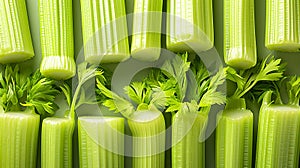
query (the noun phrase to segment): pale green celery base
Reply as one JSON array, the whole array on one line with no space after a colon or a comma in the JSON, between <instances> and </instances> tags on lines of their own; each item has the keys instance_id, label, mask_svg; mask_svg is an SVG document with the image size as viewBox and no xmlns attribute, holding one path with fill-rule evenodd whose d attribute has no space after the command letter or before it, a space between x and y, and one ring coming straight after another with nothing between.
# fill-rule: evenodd
<instances>
[{"instance_id":1,"label":"pale green celery base","mask_svg":"<svg viewBox=\"0 0 300 168\"><path fill-rule=\"evenodd\" d=\"M191 52L195 53L208 50L212 48L213 47L213 43L209 41L202 41L196 38L191 39L184 40L176 41L178 40L173 40L167 44L167 49L168 49L174 52Z\"/></svg>"},{"instance_id":2,"label":"pale green celery base","mask_svg":"<svg viewBox=\"0 0 300 168\"><path fill-rule=\"evenodd\" d=\"M58 80L65 80L70 78L74 76L76 72L76 67L75 63L74 58L70 58L69 56L44 56L44 57L41 63L40 68L41 73L45 76L51 78Z\"/></svg>"},{"instance_id":3,"label":"pale green celery base","mask_svg":"<svg viewBox=\"0 0 300 168\"><path fill-rule=\"evenodd\" d=\"M143 61L149 61L149 62L158 60L160 56L161 48L137 48L139 49L132 50L131 53L133 58Z\"/></svg>"},{"instance_id":4,"label":"pale green celery base","mask_svg":"<svg viewBox=\"0 0 300 168\"><path fill-rule=\"evenodd\" d=\"M23 62L24 61L30 59L34 56L34 53L30 51L16 51L4 52L0 51L0 63L4 64L13 63Z\"/></svg>"},{"instance_id":5,"label":"pale green celery base","mask_svg":"<svg viewBox=\"0 0 300 168\"><path fill-rule=\"evenodd\" d=\"M285 42L280 42L276 44L275 43L271 44L266 44L266 48L268 48L270 50L275 50L285 52L300 52L300 43L299 43L284 41Z\"/></svg>"},{"instance_id":6,"label":"pale green celery base","mask_svg":"<svg viewBox=\"0 0 300 168\"><path fill-rule=\"evenodd\" d=\"M24 112L9 112L0 114L0 168L31 168L36 167L37 147L39 126L40 116L36 114L31 114Z\"/></svg>"},{"instance_id":7,"label":"pale green celery base","mask_svg":"<svg viewBox=\"0 0 300 168\"><path fill-rule=\"evenodd\" d=\"M189 113L182 115L177 113L173 116L172 129L172 168L192 168L205 167L205 144L203 135L205 135L206 126L208 117L202 114L198 113Z\"/></svg>"},{"instance_id":8,"label":"pale green celery base","mask_svg":"<svg viewBox=\"0 0 300 168\"><path fill-rule=\"evenodd\" d=\"M110 63L117 63L122 62L130 58L130 55L127 53L116 53L114 54L97 55L96 54L94 55L86 55L85 58L86 61L91 64L95 64Z\"/></svg>"},{"instance_id":9,"label":"pale green celery base","mask_svg":"<svg viewBox=\"0 0 300 168\"><path fill-rule=\"evenodd\" d=\"M258 133L257 141L256 160L256 168L279 167L298 168L299 164L299 160L300 126L300 109L298 106L278 105L271 105L261 109L259 116Z\"/></svg>"},{"instance_id":10,"label":"pale green celery base","mask_svg":"<svg viewBox=\"0 0 300 168\"><path fill-rule=\"evenodd\" d=\"M101 168L124 167L124 118L116 117L95 117L92 116L88 117L78 117L78 127L79 149L79 159L80 168Z\"/></svg>"},{"instance_id":11,"label":"pale green celery base","mask_svg":"<svg viewBox=\"0 0 300 168\"><path fill-rule=\"evenodd\" d=\"M128 124L133 136L133 149L132 168L164 168L165 154L164 155L165 149L165 121L163 116L160 112L156 112L146 111L144 112L135 112L132 117L128 120Z\"/></svg>"},{"instance_id":12,"label":"pale green celery base","mask_svg":"<svg viewBox=\"0 0 300 168\"><path fill-rule=\"evenodd\" d=\"M44 168L72 168L72 140L74 129L74 123L73 119L67 118L60 118L50 117L43 120L42 126L41 149L41 167Z\"/></svg>"},{"instance_id":13,"label":"pale green celery base","mask_svg":"<svg viewBox=\"0 0 300 168\"><path fill-rule=\"evenodd\" d=\"M229 48L226 52L225 59L225 63L231 66L241 69L248 69L256 65L257 60L256 53L256 49L254 49L250 47L232 47L234 48Z\"/></svg>"},{"instance_id":14,"label":"pale green celery base","mask_svg":"<svg viewBox=\"0 0 300 168\"><path fill-rule=\"evenodd\" d=\"M215 146L216 154L216 168L230 168L251 167L252 163L252 152L253 130L253 116L252 112L248 110L238 109L232 110L225 110L217 115L216 141L216 148Z\"/></svg>"}]
</instances>

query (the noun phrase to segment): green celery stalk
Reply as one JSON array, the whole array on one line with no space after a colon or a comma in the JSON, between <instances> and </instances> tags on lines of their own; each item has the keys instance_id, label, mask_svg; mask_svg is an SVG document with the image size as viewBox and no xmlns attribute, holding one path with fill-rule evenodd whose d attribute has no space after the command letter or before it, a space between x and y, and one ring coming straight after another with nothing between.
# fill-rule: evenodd
<instances>
[{"instance_id":1,"label":"green celery stalk","mask_svg":"<svg viewBox=\"0 0 300 168\"><path fill-rule=\"evenodd\" d=\"M205 167L205 143L202 137L205 134L208 117L207 115L200 113L191 113L193 114L186 113L182 113L178 112L173 116L172 129L172 145L173 143L172 152L172 167L177 168L182 167L186 168L190 168Z\"/></svg>"},{"instance_id":2,"label":"green celery stalk","mask_svg":"<svg viewBox=\"0 0 300 168\"><path fill-rule=\"evenodd\" d=\"M184 52L188 51L191 52L199 52L207 50L212 48L214 44L214 34L213 21L212 0L169 0L167 6L168 15L167 16L167 48L172 51L177 52Z\"/></svg>"},{"instance_id":3,"label":"green celery stalk","mask_svg":"<svg viewBox=\"0 0 300 168\"><path fill-rule=\"evenodd\" d=\"M299 168L299 155L300 151L299 147L300 139L300 111L298 95L294 98L298 100L296 104L273 104L271 99L272 91L267 91L264 97L263 103L260 110L258 128L257 144L256 157L256 168L275 167L280 167Z\"/></svg>"},{"instance_id":4,"label":"green celery stalk","mask_svg":"<svg viewBox=\"0 0 300 168\"><path fill-rule=\"evenodd\" d=\"M266 0L266 16L265 45L268 49L272 50L276 50L286 52L300 52L300 0Z\"/></svg>"},{"instance_id":5,"label":"green celery stalk","mask_svg":"<svg viewBox=\"0 0 300 168\"><path fill-rule=\"evenodd\" d=\"M133 113L133 116L128 120L128 124L132 133L133 137L133 153L132 168L139 168L141 167L146 168L153 168L151 167L160 168L164 168L165 154L164 156L165 148L165 121L163 116L161 112L151 111L142 111L140 112L138 111Z\"/></svg>"},{"instance_id":6,"label":"green celery stalk","mask_svg":"<svg viewBox=\"0 0 300 168\"><path fill-rule=\"evenodd\" d=\"M92 64L119 62L126 60L130 57L128 39L127 25L125 8L126 8L124 0L81 0L82 25L82 29L84 48L84 53L86 61Z\"/></svg>"},{"instance_id":7,"label":"green celery stalk","mask_svg":"<svg viewBox=\"0 0 300 168\"><path fill-rule=\"evenodd\" d=\"M0 63L4 64L5 63L12 63L21 62L28 59L32 58L34 55L34 51L33 49L31 36L29 26L26 5L26 0L2 0L0 3Z\"/></svg>"},{"instance_id":8,"label":"green celery stalk","mask_svg":"<svg viewBox=\"0 0 300 168\"><path fill-rule=\"evenodd\" d=\"M0 167L6 168L15 167L20 167L29 168L36 167L37 147L40 118L40 116L31 112L13 112L1 113L0 111Z\"/></svg>"},{"instance_id":9,"label":"green celery stalk","mask_svg":"<svg viewBox=\"0 0 300 168\"><path fill-rule=\"evenodd\" d=\"M133 26L132 31L132 36L131 51L132 57L144 61L154 61L158 59L160 55L161 49L161 32L162 12L163 0L134 0Z\"/></svg>"},{"instance_id":10,"label":"green celery stalk","mask_svg":"<svg viewBox=\"0 0 300 168\"><path fill-rule=\"evenodd\" d=\"M41 167L44 168L50 168L54 167L59 168L72 168L72 140L74 128L74 120L69 118L63 118L49 117L45 119L44 119L42 124L41 155Z\"/></svg>"},{"instance_id":11,"label":"green celery stalk","mask_svg":"<svg viewBox=\"0 0 300 168\"><path fill-rule=\"evenodd\" d=\"M74 76L76 71L76 67L74 59L74 49L73 26L72 0L38 0L39 8L40 30L40 37L42 53L42 61L40 67L40 71L44 76L60 80L68 79Z\"/></svg>"},{"instance_id":12,"label":"green celery stalk","mask_svg":"<svg viewBox=\"0 0 300 168\"><path fill-rule=\"evenodd\" d=\"M230 102L234 108L230 109L226 109L221 113L217 115L216 140L216 167L219 168L249 167L251 167L252 163L252 153L253 131L253 115L251 111L246 109L245 99L237 99ZM240 104L242 108L238 108L238 104Z\"/></svg>"},{"instance_id":13,"label":"green celery stalk","mask_svg":"<svg viewBox=\"0 0 300 168\"><path fill-rule=\"evenodd\" d=\"M80 164L80 168L86 168L93 167L97 168L118 167L124 167L124 118L116 117L104 117L86 116L84 117L79 117L78 122L78 128L79 148Z\"/></svg>"},{"instance_id":14,"label":"green celery stalk","mask_svg":"<svg viewBox=\"0 0 300 168\"><path fill-rule=\"evenodd\" d=\"M245 69L255 66L257 61L256 44L255 32L254 9L254 0L224 0L224 44L224 59L227 64L236 68Z\"/></svg>"}]
</instances>

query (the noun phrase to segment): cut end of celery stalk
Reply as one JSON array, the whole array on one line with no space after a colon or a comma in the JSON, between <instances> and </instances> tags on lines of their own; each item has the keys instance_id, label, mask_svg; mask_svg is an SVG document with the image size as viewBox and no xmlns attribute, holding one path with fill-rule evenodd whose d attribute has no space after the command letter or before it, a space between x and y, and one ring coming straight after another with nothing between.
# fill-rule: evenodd
<instances>
[{"instance_id":1,"label":"cut end of celery stalk","mask_svg":"<svg viewBox=\"0 0 300 168\"><path fill-rule=\"evenodd\" d=\"M285 52L300 52L300 43L290 42L280 42L282 43L274 44L266 44L266 48L268 48L270 50L275 50Z\"/></svg>"},{"instance_id":2,"label":"cut end of celery stalk","mask_svg":"<svg viewBox=\"0 0 300 168\"><path fill-rule=\"evenodd\" d=\"M158 60L160 56L161 48L137 48L139 49L132 50L131 53L132 57L139 60L144 61L149 61L149 62Z\"/></svg>"},{"instance_id":3,"label":"cut end of celery stalk","mask_svg":"<svg viewBox=\"0 0 300 168\"><path fill-rule=\"evenodd\" d=\"M6 168L13 167L36 167L36 160L38 135L40 116L36 114L32 114L24 112L7 112L0 115L0 167Z\"/></svg>"},{"instance_id":4,"label":"cut end of celery stalk","mask_svg":"<svg viewBox=\"0 0 300 168\"><path fill-rule=\"evenodd\" d=\"M117 54L113 54L97 55L92 55L86 56L86 59L85 59L88 63L93 64L111 63L117 63L122 62L130 58L130 57L129 53L115 53Z\"/></svg>"},{"instance_id":5,"label":"cut end of celery stalk","mask_svg":"<svg viewBox=\"0 0 300 168\"><path fill-rule=\"evenodd\" d=\"M76 66L73 58L71 58L67 56L47 56L43 58L40 68L41 73L45 76L51 78L58 80L65 80L70 78L74 76L76 72Z\"/></svg>"},{"instance_id":6,"label":"cut end of celery stalk","mask_svg":"<svg viewBox=\"0 0 300 168\"><path fill-rule=\"evenodd\" d=\"M72 119L66 118L62 118L51 117L44 119L42 124L41 151L41 164L43 168L58 167L62 167L71 168L72 166L72 140L74 128L74 122Z\"/></svg>"},{"instance_id":7,"label":"cut end of celery stalk","mask_svg":"<svg viewBox=\"0 0 300 168\"><path fill-rule=\"evenodd\" d=\"M78 117L78 130L80 163L80 167L124 167L124 118L118 117L104 117L88 116Z\"/></svg>"},{"instance_id":8,"label":"cut end of celery stalk","mask_svg":"<svg viewBox=\"0 0 300 168\"><path fill-rule=\"evenodd\" d=\"M207 41L207 42L196 39L191 39L183 41L178 42L178 41L175 43L171 43L171 42L167 44L167 48L172 51L175 52L189 52L196 53L208 50L212 48L213 47L213 43Z\"/></svg>"},{"instance_id":9,"label":"cut end of celery stalk","mask_svg":"<svg viewBox=\"0 0 300 168\"><path fill-rule=\"evenodd\" d=\"M8 52L10 53L2 52L0 49L0 63L5 64L11 63L15 63L22 62L26 60L31 59L34 55L33 51L22 51Z\"/></svg>"},{"instance_id":10,"label":"cut end of celery stalk","mask_svg":"<svg viewBox=\"0 0 300 168\"><path fill-rule=\"evenodd\" d=\"M233 67L241 69L248 69L256 65L257 59L256 53L256 49L245 47L233 47L235 48L230 48L226 51L225 56L225 63Z\"/></svg>"}]
</instances>

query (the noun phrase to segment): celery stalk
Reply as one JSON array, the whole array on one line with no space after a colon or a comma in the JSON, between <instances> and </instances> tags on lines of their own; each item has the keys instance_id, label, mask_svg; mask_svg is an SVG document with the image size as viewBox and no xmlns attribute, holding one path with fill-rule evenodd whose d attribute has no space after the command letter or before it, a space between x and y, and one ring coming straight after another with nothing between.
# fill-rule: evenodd
<instances>
[{"instance_id":1,"label":"celery stalk","mask_svg":"<svg viewBox=\"0 0 300 168\"><path fill-rule=\"evenodd\" d=\"M225 110L217 115L216 141L216 168L226 168L251 167L252 163L252 158L253 124L253 115L251 111L244 109L237 109Z\"/></svg>"},{"instance_id":2,"label":"celery stalk","mask_svg":"<svg viewBox=\"0 0 300 168\"><path fill-rule=\"evenodd\" d=\"M190 168L205 167L205 143L202 138L203 134L205 134L207 120L208 116L204 114L198 113L193 114L188 113L182 114L179 112L173 115L172 134L172 145L173 143L172 152L172 167L177 168Z\"/></svg>"},{"instance_id":3,"label":"celery stalk","mask_svg":"<svg viewBox=\"0 0 300 168\"><path fill-rule=\"evenodd\" d=\"M268 49L289 52L300 52L300 0L266 0L266 22L265 45Z\"/></svg>"},{"instance_id":4,"label":"celery stalk","mask_svg":"<svg viewBox=\"0 0 300 168\"><path fill-rule=\"evenodd\" d=\"M73 28L72 0L39 0L39 8L40 30L40 37L42 52L42 61L40 67L40 71L44 76L52 78L61 80L67 79L72 77L75 75L76 69L74 58L74 51Z\"/></svg>"},{"instance_id":5,"label":"celery stalk","mask_svg":"<svg viewBox=\"0 0 300 168\"><path fill-rule=\"evenodd\" d=\"M34 55L31 36L28 22L28 18L27 13L26 4L25 0L1 0L0 3L0 63L10 63L21 62L28 59L32 58Z\"/></svg>"},{"instance_id":6,"label":"celery stalk","mask_svg":"<svg viewBox=\"0 0 300 168\"><path fill-rule=\"evenodd\" d=\"M60 118L50 117L43 120L42 127L41 153L41 167L44 168L50 168L54 167L59 168L71 168L72 166L72 139L74 128L74 120L69 118Z\"/></svg>"},{"instance_id":7,"label":"celery stalk","mask_svg":"<svg viewBox=\"0 0 300 168\"><path fill-rule=\"evenodd\" d=\"M128 124L132 133L133 137L133 156L132 167L135 168L154 168L152 167L159 168L164 168L165 154L164 156L165 148L165 121L163 116L161 112L151 111L138 111L133 113L132 117L128 120Z\"/></svg>"},{"instance_id":8,"label":"celery stalk","mask_svg":"<svg viewBox=\"0 0 300 168\"><path fill-rule=\"evenodd\" d=\"M243 69L247 69L254 66L257 61L256 46L255 30L254 11L254 0L224 0L224 59L227 64L234 67Z\"/></svg>"},{"instance_id":9,"label":"celery stalk","mask_svg":"<svg viewBox=\"0 0 300 168\"><path fill-rule=\"evenodd\" d=\"M103 63L120 62L128 59L130 55L129 50L128 37L126 16L125 5L124 0L81 0L82 26L84 49L85 60L90 63L95 64Z\"/></svg>"},{"instance_id":10,"label":"celery stalk","mask_svg":"<svg viewBox=\"0 0 300 168\"><path fill-rule=\"evenodd\" d=\"M167 5L167 9L168 13L167 18L167 48L172 51L177 52L183 52L187 51L192 52L198 52L207 50L213 47L214 41L213 17L212 4L212 0L170 0Z\"/></svg>"},{"instance_id":11,"label":"celery stalk","mask_svg":"<svg viewBox=\"0 0 300 168\"><path fill-rule=\"evenodd\" d=\"M17 167L31 168L36 167L37 147L40 118L40 115L23 112L7 112L5 113L0 113L0 167L6 168Z\"/></svg>"},{"instance_id":12,"label":"celery stalk","mask_svg":"<svg viewBox=\"0 0 300 168\"><path fill-rule=\"evenodd\" d=\"M161 47L161 32L162 12L163 0L135 0L134 7L133 21L132 36L131 51L132 57L140 60L147 61L154 61L158 59L160 55Z\"/></svg>"},{"instance_id":13,"label":"celery stalk","mask_svg":"<svg viewBox=\"0 0 300 168\"><path fill-rule=\"evenodd\" d=\"M293 105L281 105L271 104L271 94L270 92L265 95L263 104L262 105L259 116L258 131L256 157L256 168L275 167L280 167L299 168L299 161L300 125L300 110L299 106Z\"/></svg>"},{"instance_id":14,"label":"celery stalk","mask_svg":"<svg viewBox=\"0 0 300 168\"><path fill-rule=\"evenodd\" d=\"M118 167L124 167L124 119L119 117L99 117L91 116L89 117L79 117L78 122L79 153L80 159L80 168L97 167L97 168Z\"/></svg>"}]
</instances>

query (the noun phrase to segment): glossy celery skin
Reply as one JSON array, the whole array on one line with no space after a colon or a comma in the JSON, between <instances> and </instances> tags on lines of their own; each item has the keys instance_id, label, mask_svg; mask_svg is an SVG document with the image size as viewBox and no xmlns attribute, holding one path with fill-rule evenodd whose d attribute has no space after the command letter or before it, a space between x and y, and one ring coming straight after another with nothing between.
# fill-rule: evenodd
<instances>
[{"instance_id":1,"label":"glossy celery skin","mask_svg":"<svg viewBox=\"0 0 300 168\"><path fill-rule=\"evenodd\" d=\"M72 0L39 0L39 8L40 30L40 38L42 53L42 61L40 66L40 70L43 75L52 78L56 79L61 80L69 79L75 75L76 68L74 58L74 51L73 28L73 21L72 4Z\"/></svg>"},{"instance_id":2,"label":"glossy celery skin","mask_svg":"<svg viewBox=\"0 0 300 168\"><path fill-rule=\"evenodd\" d=\"M36 167L37 148L39 127L40 121L40 116L36 114L32 114L24 112L9 112L5 113L1 113L0 116L0 168L31 168Z\"/></svg>"},{"instance_id":3,"label":"glossy celery skin","mask_svg":"<svg viewBox=\"0 0 300 168\"><path fill-rule=\"evenodd\" d=\"M247 69L254 66L257 61L256 41L255 32L254 9L254 0L224 0L224 32L224 59L227 64L233 67L243 69Z\"/></svg>"},{"instance_id":4,"label":"glossy celery skin","mask_svg":"<svg viewBox=\"0 0 300 168\"><path fill-rule=\"evenodd\" d=\"M124 119L119 117L94 117L79 117L78 122L78 130L79 146L80 168L99 168L124 167Z\"/></svg>"},{"instance_id":5,"label":"glossy celery skin","mask_svg":"<svg viewBox=\"0 0 300 168\"><path fill-rule=\"evenodd\" d=\"M120 62L125 60L130 57L128 40L127 24L125 7L126 8L124 0L81 0L82 26L84 49L85 60L93 64L105 63Z\"/></svg>"},{"instance_id":6,"label":"glossy celery skin","mask_svg":"<svg viewBox=\"0 0 300 168\"><path fill-rule=\"evenodd\" d=\"M268 167L277 168L281 167L294 168L299 168L299 160L300 126L300 109L298 106L282 105L269 105L261 108L259 116L258 131L257 143L256 158L256 168L264 168Z\"/></svg>"},{"instance_id":7,"label":"glossy celery skin","mask_svg":"<svg viewBox=\"0 0 300 168\"><path fill-rule=\"evenodd\" d=\"M165 154L164 155L165 149L165 121L163 115L159 112L154 112L135 112L133 118L128 120L128 124L132 134L133 138L133 149L132 168L142 168L140 167L147 168L164 168Z\"/></svg>"},{"instance_id":8,"label":"glossy celery skin","mask_svg":"<svg viewBox=\"0 0 300 168\"><path fill-rule=\"evenodd\" d=\"M162 12L163 0L134 0L133 26L132 31L132 36L131 51L132 57L144 61L154 61L158 59L160 55L161 49L161 32Z\"/></svg>"},{"instance_id":9,"label":"glossy celery skin","mask_svg":"<svg viewBox=\"0 0 300 168\"><path fill-rule=\"evenodd\" d=\"M72 168L72 140L74 129L74 123L73 119L67 118L60 118L50 117L45 119L44 119L42 124L41 151L41 167L44 168Z\"/></svg>"},{"instance_id":10,"label":"glossy celery skin","mask_svg":"<svg viewBox=\"0 0 300 168\"><path fill-rule=\"evenodd\" d=\"M266 22L265 45L268 49L281 51L288 52L300 52L300 0L266 0Z\"/></svg>"},{"instance_id":11,"label":"glossy celery skin","mask_svg":"<svg viewBox=\"0 0 300 168\"><path fill-rule=\"evenodd\" d=\"M21 62L28 59L32 58L34 55L31 36L29 27L28 20L26 5L26 0L1 0L0 3L0 63L10 63Z\"/></svg>"},{"instance_id":12,"label":"glossy celery skin","mask_svg":"<svg viewBox=\"0 0 300 168\"><path fill-rule=\"evenodd\" d=\"M177 113L173 115L172 132L172 168L198 168L205 167L205 144L203 135L205 135L206 126L208 118L206 114L196 113L187 113L183 114Z\"/></svg>"},{"instance_id":13,"label":"glossy celery skin","mask_svg":"<svg viewBox=\"0 0 300 168\"><path fill-rule=\"evenodd\" d=\"M253 114L250 110L246 110L246 105L244 99L229 99L226 106L224 111L219 113L217 116L216 139L216 168L235 168L246 167L251 168L252 164L252 153L253 131Z\"/></svg>"},{"instance_id":14,"label":"glossy celery skin","mask_svg":"<svg viewBox=\"0 0 300 168\"><path fill-rule=\"evenodd\" d=\"M207 50L213 47L214 43L213 13L212 6L212 0L168 0L167 3L167 48L172 51L177 52L187 52L185 51L194 52L199 52Z\"/></svg>"}]
</instances>

